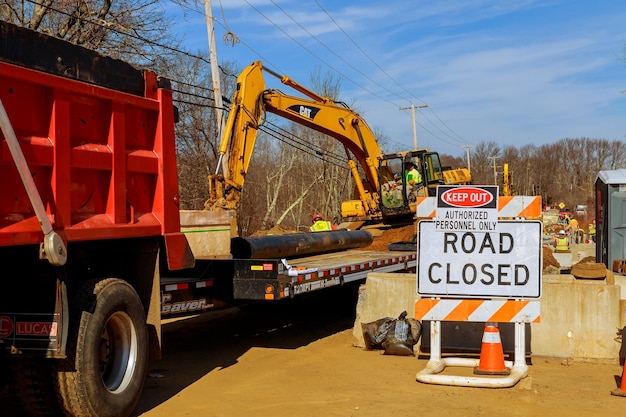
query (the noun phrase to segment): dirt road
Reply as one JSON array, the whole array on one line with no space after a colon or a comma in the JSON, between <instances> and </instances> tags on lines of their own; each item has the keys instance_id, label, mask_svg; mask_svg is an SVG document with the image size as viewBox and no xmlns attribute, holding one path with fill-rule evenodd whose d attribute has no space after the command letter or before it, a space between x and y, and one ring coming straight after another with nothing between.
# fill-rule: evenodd
<instances>
[{"instance_id":1,"label":"dirt road","mask_svg":"<svg viewBox=\"0 0 626 417\"><path fill-rule=\"evenodd\" d=\"M366 351L352 346L351 330L354 319L354 287L312 296L292 302L260 305L240 310L230 310L213 317L205 316L168 324L164 328L164 360L154 363L142 398L134 416L151 417L220 417L243 416L267 417L286 416L357 416L364 417L428 415L445 416L539 416L563 417L580 416L601 417L626 415L626 398L611 396L610 391L616 387L615 377L622 372L617 360L612 364L572 363L562 359L534 357L529 376L513 388L495 390L422 384L415 381L415 374L426 366L427 358L384 356L378 351ZM450 373L460 375L466 369L455 369Z\"/></svg>"},{"instance_id":2,"label":"dirt road","mask_svg":"<svg viewBox=\"0 0 626 417\"><path fill-rule=\"evenodd\" d=\"M563 359L533 357L528 377L512 388L492 389L430 385L416 382L415 374L426 366L427 358L384 356L378 351L366 351L352 346L352 329L355 313L356 286L330 290L298 299L234 309L164 324L164 360L152 363L143 395L132 417L236 417L243 416L266 417L330 417L433 416L456 417L497 416L604 417L626 415L626 398L611 396L610 391L617 387L615 377L621 375L622 370L617 361L609 364L573 363ZM9 398L0 392L0 416L18 417ZM452 375L466 375L468 368L450 369Z\"/></svg>"}]
</instances>

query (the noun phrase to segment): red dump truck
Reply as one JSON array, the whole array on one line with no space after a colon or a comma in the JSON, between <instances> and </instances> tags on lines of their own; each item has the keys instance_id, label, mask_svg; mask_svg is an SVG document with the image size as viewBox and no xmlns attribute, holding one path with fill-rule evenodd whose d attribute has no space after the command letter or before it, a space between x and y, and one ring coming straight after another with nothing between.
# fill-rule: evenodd
<instances>
[{"instance_id":1,"label":"red dump truck","mask_svg":"<svg viewBox=\"0 0 626 417\"><path fill-rule=\"evenodd\" d=\"M314 242L279 240L276 247L271 241L246 240L235 245L247 254L235 254L210 240L219 234L214 223L203 221L181 226L179 206L174 124L176 114L168 79L30 30L0 22L0 260L4 270L0 279L0 390L9 391L24 409L24 415L116 417L129 416L141 395L149 360L160 356L160 315L205 311L225 306L240 300L277 300L365 278L368 271L399 271L415 267L415 252L380 253L356 250L349 240L355 235L343 230L337 235L319 234ZM346 251L323 254L329 245ZM231 242L232 228L220 239ZM204 235L204 243L195 242Z\"/></svg>"}]
</instances>

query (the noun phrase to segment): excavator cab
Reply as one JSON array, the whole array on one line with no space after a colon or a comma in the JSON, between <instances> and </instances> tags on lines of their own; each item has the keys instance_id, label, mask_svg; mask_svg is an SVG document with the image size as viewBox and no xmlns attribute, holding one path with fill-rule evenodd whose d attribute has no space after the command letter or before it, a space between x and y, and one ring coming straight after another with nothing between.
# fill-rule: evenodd
<instances>
[{"instance_id":1,"label":"excavator cab","mask_svg":"<svg viewBox=\"0 0 626 417\"><path fill-rule=\"evenodd\" d=\"M378 171L380 188L379 192L381 199L381 209L384 219L412 218L416 211L416 205L417 197L436 196L436 187L444 182L443 170L437 153L423 150L385 154L380 158ZM416 170L421 178L421 182L409 181L409 173L412 168ZM415 178L415 172L410 176Z\"/></svg>"},{"instance_id":2,"label":"excavator cab","mask_svg":"<svg viewBox=\"0 0 626 417\"><path fill-rule=\"evenodd\" d=\"M437 185L444 183L442 169L437 152L429 152L425 150L419 150L383 155L379 160L378 171L380 188L379 192L381 200L381 210L383 217L387 220L399 220L403 218L412 218L415 213L415 205L418 197L425 197L435 195L437 191Z\"/></svg>"},{"instance_id":3,"label":"excavator cab","mask_svg":"<svg viewBox=\"0 0 626 417\"><path fill-rule=\"evenodd\" d=\"M424 152L421 156L423 161L422 165L423 177L425 181L425 186L427 189L427 194L430 196L435 196L437 186L445 183L443 170L438 153L434 152Z\"/></svg>"}]
</instances>

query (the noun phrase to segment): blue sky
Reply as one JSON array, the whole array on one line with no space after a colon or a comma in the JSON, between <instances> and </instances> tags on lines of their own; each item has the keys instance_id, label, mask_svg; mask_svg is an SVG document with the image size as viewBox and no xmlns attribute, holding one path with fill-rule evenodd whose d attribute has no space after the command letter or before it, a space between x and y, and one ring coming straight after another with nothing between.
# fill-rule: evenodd
<instances>
[{"instance_id":1,"label":"blue sky","mask_svg":"<svg viewBox=\"0 0 626 417\"><path fill-rule=\"evenodd\" d=\"M585 137L624 141L626 137L626 66L623 59L626 42L626 3L622 0L575 1L569 0L385 0L220 0L212 0L219 60L233 62L241 68L257 60L308 87L312 72L331 73L341 80L340 99L358 111L373 129L382 131L392 142L390 152L413 148L412 113L400 107L429 105L416 112L418 146L457 156L466 154L463 147L494 140L503 146L554 143L560 139ZM190 13L179 24L185 47L192 51L209 50L202 7ZM221 41L227 27L242 41L233 47ZM296 94L282 86L283 91Z\"/></svg>"}]
</instances>

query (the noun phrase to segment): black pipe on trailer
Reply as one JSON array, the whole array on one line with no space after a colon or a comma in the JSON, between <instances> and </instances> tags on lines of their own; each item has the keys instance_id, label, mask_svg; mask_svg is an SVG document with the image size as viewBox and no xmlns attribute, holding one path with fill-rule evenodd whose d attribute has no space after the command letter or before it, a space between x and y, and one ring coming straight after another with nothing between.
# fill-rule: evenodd
<instances>
[{"instance_id":1,"label":"black pipe on trailer","mask_svg":"<svg viewBox=\"0 0 626 417\"><path fill-rule=\"evenodd\" d=\"M303 233L297 233L281 235L272 235L256 237L238 237L231 239L231 255L236 259L268 259L287 258L299 256L333 252L357 248L363 248L372 244L373 236L369 231L361 230L354 231L346 230Z\"/></svg>"}]
</instances>

